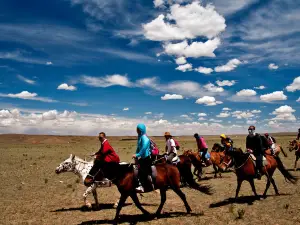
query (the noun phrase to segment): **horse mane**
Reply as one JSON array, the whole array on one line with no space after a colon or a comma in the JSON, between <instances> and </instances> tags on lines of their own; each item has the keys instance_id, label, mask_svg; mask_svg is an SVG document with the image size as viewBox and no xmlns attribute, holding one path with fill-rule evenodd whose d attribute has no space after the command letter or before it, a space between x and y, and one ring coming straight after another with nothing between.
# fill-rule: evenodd
<instances>
[{"instance_id":1,"label":"horse mane","mask_svg":"<svg viewBox=\"0 0 300 225\"><path fill-rule=\"evenodd\" d=\"M93 163L91 159L91 161L86 161L77 156L75 156L75 160L81 163L86 164Z\"/></svg>"}]
</instances>

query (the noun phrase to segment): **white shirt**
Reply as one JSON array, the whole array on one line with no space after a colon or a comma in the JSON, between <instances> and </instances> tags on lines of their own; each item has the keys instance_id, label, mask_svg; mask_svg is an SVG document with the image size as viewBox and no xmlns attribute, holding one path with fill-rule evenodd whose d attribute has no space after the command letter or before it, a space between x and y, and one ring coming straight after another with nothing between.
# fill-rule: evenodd
<instances>
[{"instance_id":1,"label":"white shirt","mask_svg":"<svg viewBox=\"0 0 300 225\"><path fill-rule=\"evenodd\" d=\"M167 149L167 153L170 154L171 152L175 152L173 153L177 154L177 150L176 148L175 141L171 138L169 138L166 142Z\"/></svg>"}]
</instances>

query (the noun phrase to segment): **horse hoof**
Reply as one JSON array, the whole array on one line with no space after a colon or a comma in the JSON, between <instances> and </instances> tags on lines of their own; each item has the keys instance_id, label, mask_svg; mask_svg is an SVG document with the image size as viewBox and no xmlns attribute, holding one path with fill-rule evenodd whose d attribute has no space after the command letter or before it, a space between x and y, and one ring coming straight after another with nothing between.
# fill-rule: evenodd
<instances>
[{"instance_id":1,"label":"horse hoof","mask_svg":"<svg viewBox=\"0 0 300 225\"><path fill-rule=\"evenodd\" d=\"M280 193L276 193L276 196L280 196Z\"/></svg>"},{"instance_id":2,"label":"horse hoof","mask_svg":"<svg viewBox=\"0 0 300 225\"><path fill-rule=\"evenodd\" d=\"M88 203L85 205L88 209L92 209L92 204L90 203Z\"/></svg>"},{"instance_id":3,"label":"horse hoof","mask_svg":"<svg viewBox=\"0 0 300 225\"><path fill-rule=\"evenodd\" d=\"M265 199L267 198L267 195L264 195L262 196L264 200Z\"/></svg>"}]
</instances>

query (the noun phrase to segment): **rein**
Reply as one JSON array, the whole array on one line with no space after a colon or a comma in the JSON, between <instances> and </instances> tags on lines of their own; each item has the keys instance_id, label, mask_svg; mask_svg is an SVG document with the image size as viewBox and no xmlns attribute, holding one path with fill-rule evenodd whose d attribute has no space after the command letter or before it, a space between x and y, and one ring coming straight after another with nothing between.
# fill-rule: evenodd
<instances>
[{"instance_id":1,"label":"rein","mask_svg":"<svg viewBox=\"0 0 300 225\"><path fill-rule=\"evenodd\" d=\"M233 169L237 170L244 166L247 162L251 156L250 153L249 155L245 162L241 165L236 168Z\"/></svg>"}]
</instances>

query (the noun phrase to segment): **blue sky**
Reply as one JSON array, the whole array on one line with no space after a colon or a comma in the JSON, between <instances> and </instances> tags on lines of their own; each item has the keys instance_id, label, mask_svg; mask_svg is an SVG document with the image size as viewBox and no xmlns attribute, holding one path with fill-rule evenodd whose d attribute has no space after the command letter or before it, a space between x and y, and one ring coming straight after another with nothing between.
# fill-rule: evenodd
<instances>
[{"instance_id":1,"label":"blue sky","mask_svg":"<svg viewBox=\"0 0 300 225\"><path fill-rule=\"evenodd\" d=\"M136 123L143 122L149 126L149 134L158 135L168 130L175 134L190 134L197 132L202 134L235 133L245 133L250 124L256 125L259 132L295 131L298 127L299 118L300 64L300 26L300 6L294 1L267 0L263 1L254 0L228 1L217 0L207 1L179 0L130 1L122 0L84 0L22 1L0 1L0 133L12 133L81 134L93 135L104 129L111 135L134 135Z\"/></svg>"}]
</instances>

